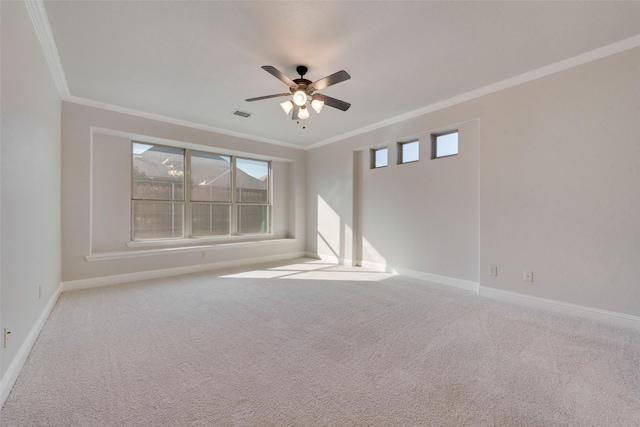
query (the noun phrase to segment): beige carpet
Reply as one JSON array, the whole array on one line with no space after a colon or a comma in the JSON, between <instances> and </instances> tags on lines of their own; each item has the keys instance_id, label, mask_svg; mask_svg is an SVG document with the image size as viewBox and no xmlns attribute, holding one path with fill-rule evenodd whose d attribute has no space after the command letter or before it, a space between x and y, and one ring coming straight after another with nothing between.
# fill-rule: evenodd
<instances>
[{"instance_id":1,"label":"beige carpet","mask_svg":"<svg viewBox=\"0 0 640 427\"><path fill-rule=\"evenodd\" d=\"M530 310L477 297L471 293L404 277L334 266L308 259L264 266L248 271L227 271L65 293L57 303L0 415L1 426L520 426L640 426L640 334L587 321Z\"/></svg>"}]
</instances>

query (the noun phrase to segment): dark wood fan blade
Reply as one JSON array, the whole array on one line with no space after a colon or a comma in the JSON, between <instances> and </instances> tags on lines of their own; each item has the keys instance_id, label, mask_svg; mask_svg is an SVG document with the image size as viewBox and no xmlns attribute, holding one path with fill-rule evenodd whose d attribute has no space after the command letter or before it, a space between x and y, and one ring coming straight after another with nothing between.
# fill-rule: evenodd
<instances>
[{"instance_id":1,"label":"dark wood fan blade","mask_svg":"<svg viewBox=\"0 0 640 427\"><path fill-rule=\"evenodd\" d=\"M274 67L272 66L262 66L261 68L268 72L286 84L290 87L295 88L299 87L298 86L295 82Z\"/></svg>"},{"instance_id":2,"label":"dark wood fan blade","mask_svg":"<svg viewBox=\"0 0 640 427\"><path fill-rule=\"evenodd\" d=\"M325 95L319 94L314 94L312 99L316 100L323 101L326 105L343 111L347 111L350 108L351 104L347 102L336 99Z\"/></svg>"},{"instance_id":3,"label":"dark wood fan blade","mask_svg":"<svg viewBox=\"0 0 640 427\"><path fill-rule=\"evenodd\" d=\"M314 90L321 90L327 87L341 82L347 80L351 78L349 74L346 71L342 70L329 76L323 78L316 81L311 84Z\"/></svg>"},{"instance_id":4,"label":"dark wood fan blade","mask_svg":"<svg viewBox=\"0 0 640 427\"><path fill-rule=\"evenodd\" d=\"M298 115L300 108L300 107L294 104L294 106L292 116L292 120L297 120L299 119Z\"/></svg>"},{"instance_id":5,"label":"dark wood fan blade","mask_svg":"<svg viewBox=\"0 0 640 427\"><path fill-rule=\"evenodd\" d=\"M282 94L277 94L264 96L247 99L246 100L247 102L251 102L261 100L273 98L278 97L286 96L290 96L292 94L290 93L280 93Z\"/></svg>"}]
</instances>

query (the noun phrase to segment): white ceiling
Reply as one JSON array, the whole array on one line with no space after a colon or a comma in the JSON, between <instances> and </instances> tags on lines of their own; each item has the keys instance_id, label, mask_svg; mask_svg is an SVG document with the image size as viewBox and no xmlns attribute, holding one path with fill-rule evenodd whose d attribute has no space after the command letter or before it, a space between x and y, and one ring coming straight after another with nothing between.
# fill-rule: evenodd
<instances>
[{"instance_id":1,"label":"white ceiling","mask_svg":"<svg viewBox=\"0 0 640 427\"><path fill-rule=\"evenodd\" d=\"M640 2L591 1L587 2L465 2L331 1L255 2L45 1L45 7L71 96L151 113L255 138L305 147L338 139L388 120L504 80L640 34ZM347 112L326 107L319 116L312 111L305 130L285 115L278 105L283 97L249 103L244 99L288 91L287 86L260 68L269 64L296 79L295 67L302 64L310 68L306 77L313 81L344 68L353 78L320 92L353 104ZM234 108L254 113L248 120L231 114Z\"/></svg>"}]
</instances>

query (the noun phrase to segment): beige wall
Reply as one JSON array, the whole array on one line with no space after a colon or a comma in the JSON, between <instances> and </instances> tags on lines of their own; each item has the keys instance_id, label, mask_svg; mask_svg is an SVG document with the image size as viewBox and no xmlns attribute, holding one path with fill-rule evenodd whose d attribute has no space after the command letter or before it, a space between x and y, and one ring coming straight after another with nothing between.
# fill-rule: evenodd
<instances>
[{"instance_id":1,"label":"beige wall","mask_svg":"<svg viewBox=\"0 0 640 427\"><path fill-rule=\"evenodd\" d=\"M171 268L197 267L232 262L247 261L302 253L304 249L305 151L238 138L72 103L64 102L62 124L63 146L62 198L63 202L62 217L62 278L64 282ZM204 250L189 252L175 251L145 256L136 256L154 247L127 247L129 239L131 152L130 142L132 138L137 140L194 148L198 147L226 154L230 153L273 160L273 182L274 188L273 211L273 239L287 239L271 243L232 245L213 244L195 241L186 245L209 245ZM135 256L88 261L86 256L110 254L114 252L127 252Z\"/></svg>"},{"instance_id":2,"label":"beige wall","mask_svg":"<svg viewBox=\"0 0 640 427\"><path fill-rule=\"evenodd\" d=\"M24 3L1 1L0 5L2 46L1 53L1 160L0 295L0 327L12 331L6 350L0 345L0 377L5 380L8 368L18 358L17 354L60 284L61 241L60 226L60 151L61 101ZM3 398L10 391L3 388Z\"/></svg>"},{"instance_id":3,"label":"beige wall","mask_svg":"<svg viewBox=\"0 0 640 427\"><path fill-rule=\"evenodd\" d=\"M315 149L308 152L307 221L307 251L351 260L358 251L392 267L476 282L479 286L636 316L640 315L640 190L640 146L638 126L640 122L640 48L635 48L536 80ZM428 152L422 151L420 165L409 171L409 165L374 171L354 169L354 154L371 146L392 145L409 137L474 122L478 124L477 139L464 137L460 150L473 149L457 162L430 161ZM534 283L523 282L523 271L534 271ZM487 276L488 265L498 266L498 277ZM325 209L334 213L330 222L317 213ZM415 191L421 185L425 196L417 203ZM356 164L367 165L367 152L362 159L356 155ZM331 234L327 243L318 238L319 233ZM471 201L475 188L479 197L478 204ZM446 200L446 194L458 194L460 198ZM422 184L406 186L405 178ZM366 254L366 244L374 248Z\"/></svg>"},{"instance_id":4,"label":"beige wall","mask_svg":"<svg viewBox=\"0 0 640 427\"><path fill-rule=\"evenodd\" d=\"M488 264L498 265L500 273L496 279L482 275L482 285L545 298L634 315L640 315L640 157L640 47L497 93L478 103L481 117L481 267L483 272ZM534 284L522 280L523 270L534 270Z\"/></svg>"}]
</instances>

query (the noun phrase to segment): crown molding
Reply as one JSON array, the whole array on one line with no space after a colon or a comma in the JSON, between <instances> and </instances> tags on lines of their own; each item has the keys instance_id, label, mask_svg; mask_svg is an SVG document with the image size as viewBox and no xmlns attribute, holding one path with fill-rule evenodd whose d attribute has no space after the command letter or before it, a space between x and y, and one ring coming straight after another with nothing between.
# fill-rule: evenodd
<instances>
[{"instance_id":1,"label":"crown molding","mask_svg":"<svg viewBox=\"0 0 640 427\"><path fill-rule=\"evenodd\" d=\"M24 2L40 43L56 87L61 98L65 98L70 96L70 92L61 62L59 56L56 44L53 36L44 5L43 0L25 0Z\"/></svg>"},{"instance_id":2,"label":"crown molding","mask_svg":"<svg viewBox=\"0 0 640 427\"><path fill-rule=\"evenodd\" d=\"M217 128L210 126L128 108L79 97L71 96L45 9L43 0L24 0L60 96L63 100L74 103L178 125L270 144L307 151L337 142L452 106L553 74L640 46L640 34L534 70L504 80L388 119L306 146L302 146Z\"/></svg>"},{"instance_id":3,"label":"crown molding","mask_svg":"<svg viewBox=\"0 0 640 427\"><path fill-rule=\"evenodd\" d=\"M306 150L314 149L350 138L368 132L388 126L468 101L512 87L556 73L640 46L640 34L587 52L519 75L445 100L365 127L315 143L306 147Z\"/></svg>"},{"instance_id":4,"label":"crown molding","mask_svg":"<svg viewBox=\"0 0 640 427\"><path fill-rule=\"evenodd\" d=\"M255 136L238 132L231 131L210 126L175 118L147 112L97 101L91 99L74 96L67 96L62 99L68 102L91 107L129 115L158 121L171 124L202 130L244 139L266 143L301 150L305 148L297 145Z\"/></svg>"}]
</instances>

